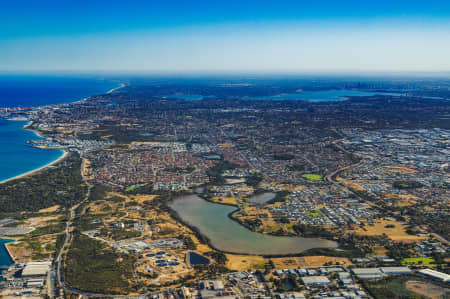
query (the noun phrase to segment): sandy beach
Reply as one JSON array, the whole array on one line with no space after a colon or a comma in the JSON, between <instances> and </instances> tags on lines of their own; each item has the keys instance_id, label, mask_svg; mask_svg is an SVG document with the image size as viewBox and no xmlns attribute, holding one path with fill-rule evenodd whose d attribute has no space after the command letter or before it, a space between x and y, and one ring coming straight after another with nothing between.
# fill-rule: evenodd
<instances>
[{"instance_id":1,"label":"sandy beach","mask_svg":"<svg viewBox=\"0 0 450 299\"><path fill-rule=\"evenodd\" d=\"M62 150L63 152L61 156L57 159L47 164L33 170L24 173L14 177L1 181L0 180L0 184L6 183L10 181L30 176L46 168L54 165L63 160L68 154L68 152L64 150ZM24 125L24 130L28 130L34 132L35 135L39 137L45 139L45 137L41 135L39 131L34 129L28 128L32 123L31 120L28 124Z\"/></svg>"},{"instance_id":2,"label":"sandy beach","mask_svg":"<svg viewBox=\"0 0 450 299\"><path fill-rule=\"evenodd\" d=\"M124 83L121 83L120 86L119 86L108 91L106 94L109 94L115 91L116 90L117 90L126 86Z\"/></svg>"},{"instance_id":3,"label":"sandy beach","mask_svg":"<svg viewBox=\"0 0 450 299\"><path fill-rule=\"evenodd\" d=\"M10 181L30 176L40 171L56 164L64 159L68 154L69 153L65 150L60 149L64 152L63 153L59 158L47 164L35 169L16 176L2 181L0 181L0 184L6 183ZM24 130L29 130L33 132L40 138L41 138L45 139L46 137L42 135L40 131L29 127L32 123L31 121L25 125L24 126ZM126 84L122 83L121 82L120 86L114 88L108 91L106 94L109 94L117 90L126 86ZM89 99L91 97L87 97L83 99L78 101L73 102L71 103L76 103L85 101ZM66 105L68 104L66 104L59 104L55 106Z\"/></svg>"},{"instance_id":4,"label":"sandy beach","mask_svg":"<svg viewBox=\"0 0 450 299\"><path fill-rule=\"evenodd\" d=\"M0 184L6 183L10 181L18 179L27 177L32 175L40 171L56 164L64 159L68 154L68 152L62 149L63 153L59 158L55 160L50 163L38 168L19 175L2 181L0 181Z\"/></svg>"},{"instance_id":5,"label":"sandy beach","mask_svg":"<svg viewBox=\"0 0 450 299\"><path fill-rule=\"evenodd\" d=\"M105 94L109 94L117 90L126 86L126 84L122 83L121 82L120 86L114 88L105 93ZM91 96L87 97L86 97L80 100L69 103L64 104L64 105L80 103L87 101Z\"/></svg>"}]
</instances>

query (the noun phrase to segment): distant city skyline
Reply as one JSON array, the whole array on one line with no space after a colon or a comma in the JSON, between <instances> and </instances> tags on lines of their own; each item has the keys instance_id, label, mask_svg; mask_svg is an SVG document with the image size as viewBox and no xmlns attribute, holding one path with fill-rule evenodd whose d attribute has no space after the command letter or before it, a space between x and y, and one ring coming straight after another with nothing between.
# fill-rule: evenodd
<instances>
[{"instance_id":1,"label":"distant city skyline","mask_svg":"<svg viewBox=\"0 0 450 299\"><path fill-rule=\"evenodd\" d=\"M82 4L77 2L43 0L45 1L17 1L4 4L0 13L0 73L53 72L134 72L159 73L238 72L260 73L279 72L285 73L346 72L450 72L450 3L446 1L357 1L193 1L166 1L162 4L155 1L93 1Z\"/></svg>"}]
</instances>

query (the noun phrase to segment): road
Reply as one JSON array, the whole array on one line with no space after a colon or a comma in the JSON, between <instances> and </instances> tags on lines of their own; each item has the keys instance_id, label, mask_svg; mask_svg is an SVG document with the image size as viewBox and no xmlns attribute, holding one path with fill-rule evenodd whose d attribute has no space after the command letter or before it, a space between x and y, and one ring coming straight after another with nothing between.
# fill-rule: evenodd
<instances>
[{"instance_id":1,"label":"road","mask_svg":"<svg viewBox=\"0 0 450 299\"><path fill-rule=\"evenodd\" d=\"M141 296L116 295L112 294L101 294L88 292L70 287L63 281L62 274L62 266L64 262L64 258L66 254L72 238L72 224L74 219L76 215L76 211L79 206L84 203L89 199L93 185L83 176L83 181L88 187L88 191L85 197L82 201L75 205L71 207L70 212L70 216L66 224L65 233L65 240L59 252L55 261L56 280L59 290L65 290L86 297L93 297L126 298L131 299L129 298L139 297ZM51 294L56 292L57 287L53 290L49 290L49 294L50 298L58 297L58 294ZM84 165L84 160L82 160L82 169Z\"/></svg>"},{"instance_id":2,"label":"road","mask_svg":"<svg viewBox=\"0 0 450 299\"><path fill-rule=\"evenodd\" d=\"M62 275L62 268L63 258L65 254L71 239L72 235L71 229L73 220L76 215L76 210L80 205L88 200L90 196L92 186L88 180L83 177L83 181L88 187L88 191L85 197L82 201L75 205L71 207L70 212L70 216L66 224L65 233L65 239L63 244L61 248L55 261L56 267L56 278L58 287L68 290L73 291L73 289L69 287L63 282ZM84 159L82 163L81 169L85 168L84 167ZM78 294L83 294L82 292Z\"/></svg>"},{"instance_id":3,"label":"road","mask_svg":"<svg viewBox=\"0 0 450 299\"><path fill-rule=\"evenodd\" d=\"M354 168L360 166L364 161L363 157L360 156L356 154L348 152L347 150L341 147L338 143L346 139L337 139L332 142L333 145L343 152L350 155L357 155L360 159L360 161L356 163L340 168L330 173L325 176L325 180L336 185L336 184L340 185L339 183L334 180L334 178L338 173L342 171L350 168Z\"/></svg>"}]
</instances>

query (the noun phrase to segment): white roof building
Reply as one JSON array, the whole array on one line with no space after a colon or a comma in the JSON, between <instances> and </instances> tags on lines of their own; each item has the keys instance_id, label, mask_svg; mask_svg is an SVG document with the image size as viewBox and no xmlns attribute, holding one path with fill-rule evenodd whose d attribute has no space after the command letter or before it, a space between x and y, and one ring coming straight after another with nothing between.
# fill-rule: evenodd
<instances>
[{"instance_id":1,"label":"white roof building","mask_svg":"<svg viewBox=\"0 0 450 299\"><path fill-rule=\"evenodd\" d=\"M306 286L315 285L326 285L330 283L329 279L325 276L310 276L306 277L303 277L301 278L303 282Z\"/></svg>"},{"instance_id":2,"label":"white roof building","mask_svg":"<svg viewBox=\"0 0 450 299\"><path fill-rule=\"evenodd\" d=\"M22 271L22 277L28 277L45 276L49 270L51 265L51 261L48 261L44 262L28 262Z\"/></svg>"},{"instance_id":3,"label":"white roof building","mask_svg":"<svg viewBox=\"0 0 450 299\"><path fill-rule=\"evenodd\" d=\"M386 274L409 274L413 272L407 267L380 267L381 271Z\"/></svg>"},{"instance_id":4,"label":"white roof building","mask_svg":"<svg viewBox=\"0 0 450 299\"><path fill-rule=\"evenodd\" d=\"M418 272L424 275L425 275L441 280L445 282L449 282L450 280L450 275L444 273L429 269L422 269L424 270L419 270Z\"/></svg>"},{"instance_id":5,"label":"white roof building","mask_svg":"<svg viewBox=\"0 0 450 299\"><path fill-rule=\"evenodd\" d=\"M358 278L365 279L379 279L383 277L383 274L379 268L355 268L351 270Z\"/></svg>"}]
</instances>

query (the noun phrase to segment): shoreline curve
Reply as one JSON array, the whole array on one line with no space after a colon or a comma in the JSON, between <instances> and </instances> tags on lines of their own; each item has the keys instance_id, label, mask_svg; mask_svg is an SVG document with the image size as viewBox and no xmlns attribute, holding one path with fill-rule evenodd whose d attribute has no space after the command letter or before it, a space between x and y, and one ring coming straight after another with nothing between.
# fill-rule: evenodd
<instances>
[{"instance_id":1,"label":"shoreline curve","mask_svg":"<svg viewBox=\"0 0 450 299\"><path fill-rule=\"evenodd\" d=\"M0 183L1 184L7 183L11 181L27 177L33 175L38 172L43 170L58 163L68 156L68 151L63 149L58 149L63 152L57 159L51 162L37 168L15 176L7 179L1 180ZM41 138L46 139L46 137L42 136L40 132L37 130L28 127L32 124L31 120L28 124L24 125L23 129L26 130L32 131L37 137ZM61 104L54 105L56 106L78 103L88 100L92 96L89 96L79 100L72 102ZM119 87L112 88L104 94L110 94L115 91L126 86L126 83L120 83Z\"/></svg>"}]
</instances>

